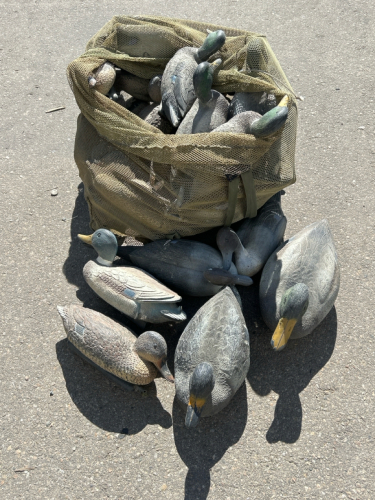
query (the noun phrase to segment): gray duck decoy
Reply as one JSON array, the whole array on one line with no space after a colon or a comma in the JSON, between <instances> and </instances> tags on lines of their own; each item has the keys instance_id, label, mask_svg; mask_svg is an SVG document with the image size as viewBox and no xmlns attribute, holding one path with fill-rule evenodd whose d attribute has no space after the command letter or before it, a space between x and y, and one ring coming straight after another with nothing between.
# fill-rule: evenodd
<instances>
[{"instance_id":1,"label":"gray duck decoy","mask_svg":"<svg viewBox=\"0 0 375 500\"><path fill-rule=\"evenodd\" d=\"M138 116L151 125L162 131L163 133L167 134L171 134L175 132L175 129L171 123L165 117L160 114L161 104L154 103L147 106L138 113Z\"/></svg>"},{"instance_id":2,"label":"gray duck decoy","mask_svg":"<svg viewBox=\"0 0 375 500\"><path fill-rule=\"evenodd\" d=\"M200 63L206 60L223 46L225 42L225 34L222 30L218 30L209 34L200 48L186 47L178 50L168 63L164 71L161 84L162 104L162 112L169 120L176 129L193 104L196 97L193 85L193 75L196 68Z\"/></svg>"},{"instance_id":3,"label":"gray duck decoy","mask_svg":"<svg viewBox=\"0 0 375 500\"><path fill-rule=\"evenodd\" d=\"M250 354L249 335L240 306L231 290L227 287L204 304L195 315L186 327L180 338L176 349L174 362L176 395L178 401L186 410L185 426L189 428L195 427L201 417L206 417L216 414L229 404L231 400L244 381L250 365Z\"/></svg>"},{"instance_id":4,"label":"gray duck decoy","mask_svg":"<svg viewBox=\"0 0 375 500\"><path fill-rule=\"evenodd\" d=\"M244 219L236 232L227 227L220 229L217 236L217 244L223 256L224 266L225 270L232 261L232 255L234 252L234 262L239 274L248 276L252 276L259 272L265 264L272 253L279 245L282 242L285 231L287 220L283 213L281 206L281 195L280 192L273 196L259 209L256 217Z\"/></svg>"},{"instance_id":5,"label":"gray duck decoy","mask_svg":"<svg viewBox=\"0 0 375 500\"><path fill-rule=\"evenodd\" d=\"M114 65L107 61L95 70L93 75L88 78L89 87L96 90L101 93L105 95L109 93L112 88L115 81L116 75L116 71Z\"/></svg>"},{"instance_id":6,"label":"gray duck decoy","mask_svg":"<svg viewBox=\"0 0 375 500\"><path fill-rule=\"evenodd\" d=\"M327 220L324 219L306 227L275 250L268 260L262 272L259 292L261 311L264 321L274 333L270 344L278 351L284 348L289 338L300 338L309 334L321 323L332 307L338 294L340 283L340 273L337 255L332 235Z\"/></svg>"},{"instance_id":7,"label":"gray duck decoy","mask_svg":"<svg viewBox=\"0 0 375 500\"><path fill-rule=\"evenodd\" d=\"M263 115L272 109L277 106L276 97L272 94L268 94L265 92L239 92L234 94L230 104L228 110L227 120L229 120L238 114L248 111L253 111L261 115Z\"/></svg>"},{"instance_id":8,"label":"gray duck decoy","mask_svg":"<svg viewBox=\"0 0 375 500\"><path fill-rule=\"evenodd\" d=\"M162 99L161 92L161 88L162 74L154 76L152 79L150 79L148 87L148 93L150 97L152 102L159 104L160 104Z\"/></svg>"},{"instance_id":9,"label":"gray duck decoy","mask_svg":"<svg viewBox=\"0 0 375 500\"><path fill-rule=\"evenodd\" d=\"M90 287L105 301L134 320L143 322L160 323L172 321L182 321L186 319L185 314L177 303L181 301L181 297L158 281L148 273L136 267L128 266L112 266L118 249L117 239L113 233L105 229L98 229L92 236L77 235L82 241L92 245L98 254L97 260L87 262L83 270L83 276Z\"/></svg>"},{"instance_id":10,"label":"gray duck decoy","mask_svg":"<svg viewBox=\"0 0 375 500\"><path fill-rule=\"evenodd\" d=\"M148 243L141 247L122 246L118 248L117 255L123 258L128 259L135 265L144 269L163 282L184 294L196 296L208 296L216 294L226 285L240 285L247 286L252 284L252 280L245 276L238 276L234 263L225 270L221 269L223 264L223 259L217 250L203 243L181 239L179 240L158 240Z\"/></svg>"},{"instance_id":11,"label":"gray duck decoy","mask_svg":"<svg viewBox=\"0 0 375 500\"><path fill-rule=\"evenodd\" d=\"M98 312L81 306L72 304L66 307L56 306L62 319L69 342L75 347L74 351L101 371L110 379L122 387L132 389L122 382L139 385L145 385L150 383L161 373L166 380L173 382L174 378L170 372L166 363L167 355L167 346L165 340L159 333L151 331L144 332L137 338L131 330Z\"/></svg>"},{"instance_id":12,"label":"gray duck decoy","mask_svg":"<svg viewBox=\"0 0 375 500\"><path fill-rule=\"evenodd\" d=\"M244 133L253 135L261 138L270 136L280 129L285 123L288 117L288 96L284 96L278 105L262 116L260 114L253 111L247 111L236 115L228 121L215 129L214 132Z\"/></svg>"},{"instance_id":13,"label":"gray duck decoy","mask_svg":"<svg viewBox=\"0 0 375 500\"><path fill-rule=\"evenodd\" d=\"M226 122L229 104L226 98L220 93L211 89L213 81L213 74L217 67L221 65L222 59L217 59L211 64L207 62L203 62L198 65L193 76L193 84L195 93L197 97L193 105L182 121L176 133L179 134L190 134L210 132Z\"/></svg>"}]
</instances>

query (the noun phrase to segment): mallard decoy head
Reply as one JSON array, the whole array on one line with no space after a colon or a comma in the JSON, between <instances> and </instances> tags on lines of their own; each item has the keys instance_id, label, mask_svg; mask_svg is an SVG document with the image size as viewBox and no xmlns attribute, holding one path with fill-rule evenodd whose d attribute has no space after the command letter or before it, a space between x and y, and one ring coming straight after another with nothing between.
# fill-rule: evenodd
<instances>
[{"instance_id":1,"label":"mallard decoy head","mask_svg":"<svg viewBox=\"0 0 375 500\"><path fill-rule=\"evenodd\" d=\"M266 113L260 118L252 122L250 126L249 132L255 136L260 138L267 137L273 134L281 128L285 123L288 117L288 108L289 98L286 94L282 99L278 105Z\"/></svg>"},{"instance_id":2,"label":"mallard decoy head","mask_svg":"<svg viewBox=\"0 0 375 500\"><path fill-rule=\"evenodd\" d=\"M188 428L192 428L197 425L203 408L206 403L208 397L211 393L214 387L215 383L213 369L210 363L203 362L196 366L196 367L190 378L189 386L190 394L185 420L185 426Z\"/></svg>"},{"instance_id":3,"label":"mallard decoy head","mask_svg":"<svg viewBox=\"0 0 375 500\"><path fill-rule=\"evenodd\" d=\"M226 40L226 36L224 30L219 30L209 33L201 47L197 50L196 57L196 61L199 63L206 60L223 46Z\"/></svg>"},{"instance_id":4,"label":"mallard decoy head","mask_svg":"<svg viewBox=\"0 0 375 500\"><path fill-rule=\"evenodd\" d=\"M117 253L118 247L118 243L115 235L110 231L106 229L97 229L93 234L88 236L84 235L78 234L78 238L83 242L92 246L97 251L98 255L97 261L101 264L109 266L112 265Z\"/></svg>"},{"instance_id":5,"label":"mallard decoy head","mask_svg":"<svg viewBox=\"0 0 375 500\"><path fill-rule=\"evenodd\" d=\"M300 320L307 310L309 302L309 291L307 286L302 283L297 283L285 292L282 297L280 307L280 319L271 340L272 347L277 351L279 351L283 349L291 336L293 329L298 320Z\"/></svg>"},{"instance_id":6,"label":"mallard decoy head","mask_svg":"<svg viewBox=\"0 0 375 500\"><path fill-rule=\"evenodd\" d=\"M222 60L220 58L211 63L206 61L199 64L196 69L193 76L193 82L195 93L198 98L202 103L206 103L211 100L212 96L212 92L213 76L216 69L222 64Z\"/></svg>"}]
</instances>

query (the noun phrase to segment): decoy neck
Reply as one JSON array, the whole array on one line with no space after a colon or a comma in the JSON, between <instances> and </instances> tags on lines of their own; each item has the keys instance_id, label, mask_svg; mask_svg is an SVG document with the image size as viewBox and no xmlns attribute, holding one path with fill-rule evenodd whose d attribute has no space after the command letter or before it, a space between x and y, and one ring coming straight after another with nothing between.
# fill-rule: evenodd
<instances>
[{"instance_id":1,"label":"decoy neck","mask_svg":"<svg viewBox=\"0 0 375 500\"><path fill-rule=\"evenodd\" d=\"M288 117L288 105L289 99L287 95L282 98L282 99L278 105L269 111L265 113L262 117L254 121L250 125L249 133L257 137L267 137L273 134L282 127L285 123Z\"/></svg>"},{"instance_id":2,"label":"decoy neck","mask_svg":"<svg viewBox=\"0 0 375 500\"><path fill-rule=\"evenodd\" d=\"M195 92L200 102L207 103L211 100L212 96L212 91L213 75L217 67L221 65L222 61L221 59L216 59L213 63L203 62L198 65L194 73L193 78L193 84Z\"/></svg>"},{"instance_id":3,"label":"decoy neck","mask_svg":"<svg viewBox=\"0 0 375 500\"><path fill-rule=\"evenodd\" d=\"M229 270L232 260L233 253L242 253L246 251L241 242L236 232L228 227L222 227L217 234L216 242L218 247L222 254L223 260L223 270Z\"/></svg>"},{"instance_id":4,"label":"decoy neck","mask_svg":"<svg viewBox=\"0 0 375 500\"><path fill-rule=\"evenodd\" d=\"M148 331L141 334L134 343L133 349L138 355L142 359L152 362L157 368L165 379L173 383L174 382L174 378L167 365L167 345L163 337L158 333L154 331Z\"/></svg>"},{"instance_id":5,"label":"decoy neck","mask_svg":"<svg viewBox=\"0 0 375 500\"><path fill-rule=\"evenodd\" d=\"M210 363L204 362L196 366L190 378L189 385L189 401L185 421L185 426L188 428L192 428L197 425L203 408L206 403L207 399L214 387L215 383L213 369Z\"/></svg>"},{"instance_id":6,"label":"decoy neck","mask_svg":"<svg viewBox=\"0 0 375 500\"><path fill-rule=\"evenodd\" d=\"M201 47L196 51L195 58L198 64L206 60L224 45L226 38L224 31L219 30L209 33Z\"/></svg>"},{"instance_id":7,"label":"decoy neck","mask_svg":"<svg viewBox=\"0 0 375 500\"><path fill-rule=\"evenodd\" d=\"M102 265L108 266L112 265L117 253L118 249L118 243L115 235L110 231L106 229L97 229L92 235L88 236L83 235L79 234L78 237L82 242L92 245L97 252L98 253L97 262Z\"/></svg>"},{"instance_id":8,"label":"decoy neck","mask_svg":"<svg viewBox=\"0 0 375 500\"><path fill-rule=\"evenodd\" d=\"M271 340L271 344L275 351L279 351L283 349L288 341L295 326L298 320L300 320L307 310L309 301L309 291L307 286L302 283L298 283L286 290L282 297L280 307L280 319Z\"/></svg>"}]
</instances>

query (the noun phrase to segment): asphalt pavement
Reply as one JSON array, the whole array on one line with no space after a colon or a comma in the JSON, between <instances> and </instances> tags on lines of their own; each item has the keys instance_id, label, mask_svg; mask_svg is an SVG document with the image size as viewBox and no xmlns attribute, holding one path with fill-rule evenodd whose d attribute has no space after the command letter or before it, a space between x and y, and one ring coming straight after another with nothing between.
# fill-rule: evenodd
<instances>
[{"instance_id":1,"label":"asphalt pavement","mask_svg":"<svg viewBox=\"0 0 375 500\"><path fill-rule=\"evenodd\" d=\"M159 0L139 2L40 1L4 3L0 20L1 94L0 150L1 280L0 378L1 388L0 499L11 499L214 499L225 500L258 499L374 499L374 379L375 367L374 302L374 276L375 84L375 15L372 3L364 0L228 2L195 1L183 3ZM122 322L124 318L94 295L82 278L82 267L95 253L77 241L76 233L90 233L88 212L73 155L76 121L79 111L64 73L69 62L84 52L86 41L116 14L146 14L195 19L265 33L296 94L304 97L299 103L299 122L296 160L297 182L283 195L283 208L288 219L287 238L308 224L326 217L333 233L341 264L341 289L334 308L315 332L306 338L290 342L281 354L271 351L270 334L261 319L257 301L257 282L242 296L251 340L251 364L247 379L230 406L192 431L184 429L184 415L174 401L174 386L158 378L146 395L123 392L68 350L65 332L55 306L81 302ZM170 365L181 328L166 330ZM191 315L202 302L196 298L188 308ZM61 106L65 109L50 113L45 112Z\"/></svg>"}]
</instances>

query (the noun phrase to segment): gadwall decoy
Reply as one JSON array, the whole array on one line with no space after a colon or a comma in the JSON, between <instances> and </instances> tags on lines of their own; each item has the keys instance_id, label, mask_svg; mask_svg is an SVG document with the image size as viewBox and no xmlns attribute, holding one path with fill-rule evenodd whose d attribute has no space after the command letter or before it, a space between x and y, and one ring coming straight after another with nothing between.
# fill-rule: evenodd
<instances>
[{"instance_id":1,"label":"gadwall decoy","mask_svg":"<svg viewBox=\"0 0 375 500\"><path fill-rule=\"evenodd\" d=\"M88 261L83 270L83 276L90 287L105 301L134 320L143 322L158 323L173 321L182 321L186 319L185 314L177 303L181 301L181 297L158 281L148 273L136 267L128 266L112 266L118 249L118 243L114 234L107 229L98 229L92 236L77 235L82 241L92 245L98 254L96 261Z\"/></svg>"},{"instance_id":2,"label":"gadwall decoy","mask_svg":"<svg viewBox=\"0 0 375 500\"><path fill-rule=\"evenodd\" d=\"M324 219L306 227L275 250L268 260L262 272L259 292L261 311L264 320L268 327L274 332L271 342L274 349L278 351L284 348L289 338L300 338L309 334L321 323L332 307L338 294L340 283L340 273L337 255L332 235L327 220Z\"/></svg>"},{"instance_id":3,"label":"gadwall decoy","mask_svg":"<svg viewBox=\"0 0 375 500\"><path fill-rule=\"evenodd\" d=\"M159 333L152 331L144 332L137 338L131 330L98 312L81 306L73 304L65 307L57 306L58 311L63 321L68 340L75 348L74 352L87 359L112 380L118 383L118 378L131 384L144 385L151 383L160 373L169 381L173 382L174 378L170 372L166 363L167 355L167 346L165 340Z\"/></svg>"},{"instance_id":4,"label":"gadwall decoy","mask_svg":"<svg viewBox=\"0 0 375 500\"><path fill-rule=\"evenodd\" d=\"M221 29L216 31L209 33L203 44L200 48L186 47L178 50L168 63L164 71L161 84L162 104L162 113L167 117L174 127L178 127L181 121L194 103L196 97L194 92L193 79L194 72L198 64L206 60L223 46L225 42L225 34Z\"/></svg>"},{"instance_id":5,"label":"gadwall decoy","mask_svg":"<svg viewBox=\"0 0 375 500\"><path fill-rule=\"evenodd\" d=\"M176 349L174 362L176 395L178 401L186 410L185 426L189 428L196 426L200 417L206 417L216 414L229 404L231 400L244 381L250 365L250 353L249 336L245 321L240 306L231 290L227 287L204 304L195 315L186 327L180 338Z\"/></svg>"}]
</instances>

